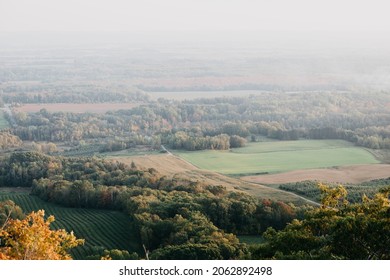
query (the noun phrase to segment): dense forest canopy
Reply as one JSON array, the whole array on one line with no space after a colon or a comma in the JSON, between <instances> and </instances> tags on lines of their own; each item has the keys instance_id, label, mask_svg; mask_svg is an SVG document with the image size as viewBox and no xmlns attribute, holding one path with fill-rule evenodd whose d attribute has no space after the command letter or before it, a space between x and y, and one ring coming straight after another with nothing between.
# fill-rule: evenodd
<instances>
[{"instance_id":1,"label":"dense forest canopy","mask_svg":"<svg viewBox=\"0 0 390 280\"><path fill-rule=\"evenodd\" d=\"M322 192L322 206L306 212L305 218L301 220L294 220L284 229L279 231L269 228L264 235L266 241L255 249L253 253L256 258L287 259L363 259L367 260L390 259L390 254L389 248L390 214L389 188L384 188L371 199L364 196L361 203L350 203L346 198L347 192L343 186L338 186L333 188L323 185L319 185Z\"/></svg>"}]
</instances>

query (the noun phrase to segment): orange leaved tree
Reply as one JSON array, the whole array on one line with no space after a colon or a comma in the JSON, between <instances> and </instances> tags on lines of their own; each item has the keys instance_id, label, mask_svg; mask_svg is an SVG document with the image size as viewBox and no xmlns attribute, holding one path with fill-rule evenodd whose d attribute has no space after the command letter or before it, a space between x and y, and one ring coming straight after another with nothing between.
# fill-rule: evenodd
<instances>
[{"instance_id":1,"label":"orange leaved tree","mask_svg":"<svg viewBox=\"0 0 390 280\"><path fill-rule=\"evenodd\" d=\"M84 240L78 239L74 236L73 232L69 233L62 229L58 230L54 230L50 229L50 225L54 220L54 216L49 216L45 221L44 216L44 210L29 213L23 220L15 219L10 219L4 224L0 226L0 259L17 260L65 260L72 259L68 251L72 248L84 243Z\"/></svg>"}]
</instances>

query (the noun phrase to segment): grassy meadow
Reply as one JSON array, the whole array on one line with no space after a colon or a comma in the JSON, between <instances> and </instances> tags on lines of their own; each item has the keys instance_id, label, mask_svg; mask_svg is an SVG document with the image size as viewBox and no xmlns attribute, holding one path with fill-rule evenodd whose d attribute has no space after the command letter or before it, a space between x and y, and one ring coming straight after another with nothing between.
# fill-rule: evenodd
<instances>
[{"instance_id":1,"label":"grassy meadow","mask_svg":"<svg viewBox=\"0 0 390 280\"><path fill-rule=\"evenodd\" d=\"M94 248L101 247L109 249L117 249L133 251L137 250L137 240L133 243L129 241L133 232L129 218L124 214L118 211L77 208L69 208L46 202L25 192L21 192L3 191L0 187L0 201L5 200L12 200L23 209L24 213L45 209L46 216L54 215L56 220L53 224L53 228L63 228L70 232L73 230L77 238L85 239L85 245L74 248L72 251L73 258L78 259L84 259L88 256L94 253Z\"/></svg>"},{"instance_id":2,"label":"grassy meadow","mask_svg":"<svg viewBox=\"0 0 390 280\"><path fill-rule=\"evenodd\" d=\"M378 163L372 154L363 148L357 147L350 143L342 140L302 140L298 141L272 141L266 142L248 143L246 147L234 149L227 151L203 151L189 152L179 151L174 154L179 156L200 168L230 175L261 174L285 172L293 170L317 168L323 168L337 166Z\"/></svg>"}]
</instances>

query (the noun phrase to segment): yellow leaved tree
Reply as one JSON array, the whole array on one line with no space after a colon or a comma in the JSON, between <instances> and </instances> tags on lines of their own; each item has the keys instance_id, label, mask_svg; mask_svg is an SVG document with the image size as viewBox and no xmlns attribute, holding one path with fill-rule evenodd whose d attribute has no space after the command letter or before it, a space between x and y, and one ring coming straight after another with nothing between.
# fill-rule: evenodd
<instances>
[{"instance_id":1,"label":"yellow leaved tree","mask_svg":"<svg viewBox=\"0 0 390 280\"><path fill-rule=\"evenodd\" d=\"M84 243L84 240L78 239L74 236L73 232L69 233L62 229L58 230L54 230L50 229L50 225L54 220L54 216L49 216L45 221L44 216L44 210L38 210L40 211L30 213L23 220L15 219L8 219L0 228L0 259L7 260L65 260L72 259L69 250Z\"/></svg>"}]
</instances>

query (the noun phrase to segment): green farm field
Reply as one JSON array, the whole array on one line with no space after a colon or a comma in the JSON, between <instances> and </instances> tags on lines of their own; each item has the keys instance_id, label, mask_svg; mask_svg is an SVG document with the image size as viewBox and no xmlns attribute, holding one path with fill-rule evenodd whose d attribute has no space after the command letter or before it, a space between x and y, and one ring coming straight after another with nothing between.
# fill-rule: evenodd
<instances>
[{"instance_id":1,"label":"green farm field","mask_svg":"<svg viewBox=\"0 0 390 280\"><path fill-rule=\"evenodd\" d=\"M186 152L181 151L174 153L199 168L213 171L229 175L264 174L268 174L284 172L295 170L341 166L361 164L370 164L379 163L372 154L365 149L357 147L350 143L342 140L301 140L297 141L276 141L249 143L246 147L234 149L227 151L208 151Z\"/></svg>"},{"instance_id":2,"label":"green farm field","mask_svg":"<svg viewBox=\"0 0 390 280\"><path fill-rule=\"evenodd\" d=\"M23 209L25 213L44 209L46 216L54 215L55 219L53 227L57 229L63 228L69 232L73 231L77 238L85 239L85 244L75 248L71 252L74 259L84 259L88 256L94 253L94 248L103 247L106 249L118 249L132 251L137 250L137 242L132 242L132 228L129 218L123 213L116 211L77 208L68 208L45 202L42 200L25 192L15 191L17 192L9 191L9 188L5 191L0 188L0 201L5 200L12 200Z\"/></svg>"}]
</instances>

